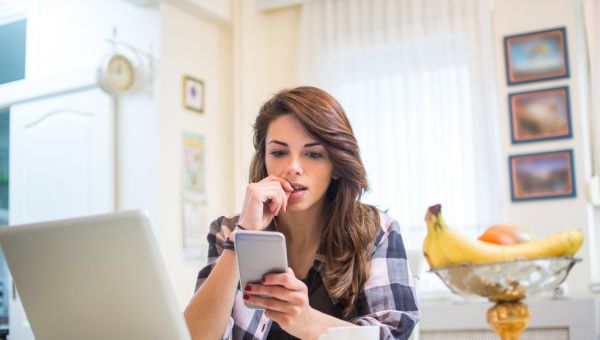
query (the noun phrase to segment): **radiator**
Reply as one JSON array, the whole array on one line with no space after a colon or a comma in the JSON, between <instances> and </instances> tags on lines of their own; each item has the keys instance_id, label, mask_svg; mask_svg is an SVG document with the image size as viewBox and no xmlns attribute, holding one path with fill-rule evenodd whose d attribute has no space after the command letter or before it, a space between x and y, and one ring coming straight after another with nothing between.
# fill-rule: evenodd
<instances>
[{"instance_id":1,"label":"radiator","mask_svg":"<svg viewBox=\"0 0 600 340\"><path fill-rule=\"evenodd\" d=\"M447 330L425 331L421 331L419 339L422 340L498 340L499 336L487 329L478 329L476 330ZM520 340L578 340L569 338L569 328L533 328L531 329L526 329L521 335Z\"/></svg>"},{"instance_id":2,"label":"radiator","mask_svg":"<svg viewBox=\"0 0 600 340\"><path fill-rule=\"evenodd\" d=\"M530 309L531 318L526 328L522 334L521 340L600 340L600 297L591 296L582 298L558 300L530 299L524 300ZM489 327L486 321L486 312L493 305L485 301L472 302L460 301L432 301L422 300L420 306L422 317L418 329L418 340L425 340L489 340L498 340L499 338Z\"/></svg>"}]
</instances>

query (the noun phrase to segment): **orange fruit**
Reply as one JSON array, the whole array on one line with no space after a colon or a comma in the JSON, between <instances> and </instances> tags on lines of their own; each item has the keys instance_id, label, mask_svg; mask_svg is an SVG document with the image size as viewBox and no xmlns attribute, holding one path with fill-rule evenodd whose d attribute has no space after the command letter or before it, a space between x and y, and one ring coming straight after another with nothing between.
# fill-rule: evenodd
<instances>
[{"instance_id":1,"label":"orange fruit","mask_svg":"<svg viewBox=\"0 0 600 340\"><path fill-rule=\"evenodd\" d=\"M529 229L519 225L511 224L495 224L485 230L483 234L479 238L479 240L486 242L503 245L509 245L529 242L535 238L533 234Z\"/></svg>"},{"instance_id":2,"label":"orange fruit","mask_svg":"<svg viewBox=\"0 0 600 340\"><path fill-rule=\"evenodd\" d=\"M494 229L487 229L478 239L485 242L501 245L512 245L518 242L510 235L505 233L500 230Z\"/></svg>"}]
</instances>

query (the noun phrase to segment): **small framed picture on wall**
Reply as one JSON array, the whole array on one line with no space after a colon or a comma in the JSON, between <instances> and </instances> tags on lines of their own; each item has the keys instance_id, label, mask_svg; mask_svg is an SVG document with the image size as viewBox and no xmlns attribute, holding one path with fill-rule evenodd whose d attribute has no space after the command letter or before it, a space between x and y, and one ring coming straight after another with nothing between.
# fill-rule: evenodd
<instances>
[{"instance_id":1,"label":"small framed picture on wall","mask_svg":"<svg viewBox=\"0 0 600 340\"><path fill-rule=\"evenodd\" d=\"M573 155L572 150L560 150L550 152L515 155L509 157L509 169L511 185L511 194L513 202L531 200L572 197L576 196Z\"/></svg>"},{"instance_id":2,"label":"small framed picture on wall","mask_svg":"<svg viewBox=\"0 0 600 340\"><path fill-rule=\"evenodd\" d=\"M184 74L183 79L183 104L184 108L200 113L204 113L204 96L205 98L204 89L204 82L201 80Z\"/></svg>"},{"instance_id":3,"label":"small framed picture on wall","mask_svg":"<svg viewBox=\"0 0 600 340\"><path fill-rule=\"evenodd\" d=\"M508 36L504 38L505 57L507 80L508 85L562 78L569 78L569 72L566 27L551 29Z\"/></svg>"},{"instance_id":4,"label":"small framed picture on wall","mask_svg":"<svg viewBox=\"0 0 600 340\"><path fill-rule=\"evenodd\" d=\"M512 144L553 139L568 138L572 137L571 118L570 111L569 90L567 86L533 91L513 93L509 95L509 106Z\"/></svg>"}]
</instances>

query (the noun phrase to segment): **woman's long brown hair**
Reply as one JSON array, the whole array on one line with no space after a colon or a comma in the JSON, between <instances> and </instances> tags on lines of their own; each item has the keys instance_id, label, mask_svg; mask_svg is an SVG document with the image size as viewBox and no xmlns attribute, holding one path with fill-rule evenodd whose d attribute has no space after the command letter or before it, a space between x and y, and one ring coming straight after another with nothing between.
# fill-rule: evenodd
<instances>
[{"instance_id":1,"label":"woman's long brown hair","mask_svg":"<svg viewBox=\"0 0 600 340\"><path fill-rule=\"evenodd\" d=\"M261 107L254 128L254 143L255 153L250 168L250 183L257 182L268 176L265 161L265 141L269 124L277 117L288 114L295 116L312 136L322 143L328 153L333 165L335 179L330 184L326 194L326 200L323 214L325 223L323 230L321 249L324 253L326 264L324 283L331 297L342 303L344 316L353 312L359 294L368 278L369 264L369 255L380 226L378 211L373 207L360 202L361 195L368 189L366 173L360 157L358 145L349 121L341 105L328 93L315 87L299 87L289 90L285 90L276 94Z\"/></svg>"}]
</instances>

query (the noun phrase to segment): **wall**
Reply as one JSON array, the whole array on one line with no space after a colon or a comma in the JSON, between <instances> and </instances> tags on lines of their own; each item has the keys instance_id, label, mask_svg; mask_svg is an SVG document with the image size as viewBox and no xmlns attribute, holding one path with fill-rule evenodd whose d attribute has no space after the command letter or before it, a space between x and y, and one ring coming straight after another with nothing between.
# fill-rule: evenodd
<instances>
[{"instance_id":1,"label":"wall","mask_svg":"<svg viewBox=\"0 0 600 340\"><path fill-rule=\"evenodd\" d=\"M231 17L232 13L231 8L231 0L218 0L220 1L207 0L149 0L157 3L159 2L168 3L184 11L194 15L198 18L204 21L213 23L227 27L231 24ZM129 1L138 1L136 0L126 0Z\"/></svg>"},{"instance_id":2,"label":"wall","mask_svg":"<svg viewBox=\"0 0 600 340\"><path fill-rule=\"evenodd\" d=\"M507 220L530 227L540 237L562 230L572 228L581 228L587 236L590 229L594 227L594 221L587 203L585 183L590 175L589 144L584 102L582 98L582 85L585 81L583 71L584 61L581 54L584 50L582 44L580 27L581 22L577 20L576 6L580 2L571 0L504 0L495 2L494 25L496 48L496 65L499 111L502 116L503 155L506 160L501 186L509 187L508 155L548 151L560 149L573 149L577 197L573 198L510 203L510 196L506 197L507 203ZM503 36L508 35L551 28L560 26L567 26L569 60L571 77L567 79L539 82L521 85L507 86L504 64ZM573 138L553 141L526 143L519 145L511 145L508 100L508 93L554 87L568 84L570 91ZM584 261L574 267L567 281L571 292L575 296L589 294L590 274L593 263L597 260L590 258L589 237L577 255ZM543 15L530 15L539 11L543 7Z\"/></svg>"},{"instance_id":3,"label":"wall","mask_svg":"<svg viewBox=\"0 0 600 340\"><path fill-rule=\"evenodd\" d=\"M266 39L269 43L265 46L268 69L267 88L272 92L305 84L299 84L298 66L299 50L299 40L300 16L301 10L300 6L292 6L266 12Z\"/></svg>"},{"instance_id":4,"label":"wall","mask_svg":"<svg viewBox=\"0 0 600 340\"><path fill-rule=\"evenodd\" d=\"M182 136L184 131L204 136L206 148L206 168L207 212L205 226L220 215L230 214L235 210L232 201L232 176L234 165L232 154L232 146L231 33L227 29L203 20L168 4L161 2L160 9L161 34L160 86L160 148L154 151L160 155L160 195L160 243L163 256L175 290L180 307L184 309L192 295L198 270L206 264L206 258L193 262L184 260L182 251L181 216L181 192ZM181 104L182 92L182 78L183 74L204 80L205 86L205 112L201 114L184 109Z\"/></svg>"}]
</instances>

